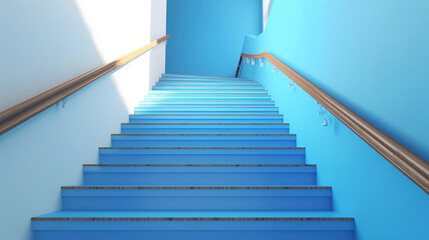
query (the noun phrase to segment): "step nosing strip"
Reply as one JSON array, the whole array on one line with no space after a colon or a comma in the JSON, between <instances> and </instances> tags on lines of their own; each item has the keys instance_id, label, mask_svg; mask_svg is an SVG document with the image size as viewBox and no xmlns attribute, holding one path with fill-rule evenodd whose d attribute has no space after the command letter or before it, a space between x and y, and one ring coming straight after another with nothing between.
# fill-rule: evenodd
<instances>
[{"instance_id":1,"label":"step nosing strip","mask_svg":"<svg viewBox=\"0 0 429 240\"><path fill-rule=\"evenodd\" d=\"M274 103L276 101L268 100L149 100L145 101L140 101L140 103L157 102L270 102Z\"/></svg>"},{"instance_id":2,"label":"step nosing strip","mask_svg":"<svg viewBox=\"0 0 429 240\"><path fill-rule=\"evenodd\" d=\"M316 165L314 164L83 164L84 167L316 167Z\"/></svg>"},{"instance_id":3,"label":"step nosing strip","mask_svg":"<svg viewBox=\"0 0 429 240\"><path fill-rule=\"evenodd\" d=\"M153 87L160 88L190 88L190 90L193 90L193 88L255 88L259 89L260 88L264 89L264 87L263 86L259 86L255 84L253 85L196 85L196 84L188 86L175 85L171 86L164 86L168 84L164 84L160 85L156 85ZM236 89L239 90L244 90L242 89Z\"/></svg>"},{"instance_id":4,"label":"step nosing strip","mask_svg":"<svg viewBox=\"0 0 429 240\"><path fill-rule=\"evenodd\" d=\"M296 134L112 134L112 136L296 136Z\"/></svg>"},{"instance_id":5,"label":"step nosing strip","mask_svg":"<svg viewBox=\"0 0 429 240\"><path fill-rule=\"evenodd\" d=\"M130 114L130 116L284 116L281 114Z\"/></svg>"},{"instance_id":6,"label":"step nosing strip","mask_svg":"<svg viewBox=\"0 0 429 240\"><path fill-rule=\"evenodd\" d=\"M319 217L169 217L160 217L156 218L152 217L116 217L112 218L106 217L34 217L30 219L33 221L354 221L354 218L347 218Z\"/></svg>"},{"instance_id":7,"label":"step nosing strip","mask_svg":"<svg viewBox=\"0 0 429 240\"><path fill-rule=\"evenodd\" d=\"M158 107L158 106L156 107L136 107L136 109L145 108L169 108L167 109L174 108L234 108L232 109L239 108L239 109L246 108L265 108L274 109L278 109L278 107L270 107L252 106L197 106L199 107L191 106L182 107L166 106L162 106Z\"/></svg>"},{"instance_id":8,"label":"step nosing strip","mask_svg":"<svg viewBox=\"0 0 429 240\"><path fill-rule=\"evenodd\" d=\"M188 96L197 97L262 97L264 98L271 97L271 95L254 95L250 94L238 95L223 95L221 96L217 95L213 95L207 94L209 95L168 95L168 97L190 97ZM144 97L157 97L155 96L160 94L158 94L152 94ZM164 96L166 95L161 95Z\"/></svg>"},{"instance_id":9,"label":"step nosing strip","mask_svg":"<svg viewBox=\"0 0 429 240\"><path fill-rule=\"evenodd\" d=\"M325 186L265 186L206 186L62 186L61 189L68 190L331 190L333 187Z\"/></svg>"},{"instance_id":10,"label":"step nosing strip","mask_svg":"<svg viewBox=\"0 0 429 240\"><path fill-rule=\"evenodd\" d=\"M289 123L122 123L122 125L281 125L289 125Z\"/></svg>"},{"instance_id":11,"label":"step nosing strip","mask_svg":"<svg viewBox=\"0 0 429 240\"><path fill-rule=\"evenodd\" d=\"M257 89L253 90L253 89L248 90L244 89L223 89L215 90L217 89L212 90L196 89L176 89L178 90L171 89L172 90L168 89L164 90L152 90L152 92L161 91L194 91L232 91L245 92L249 92L253 91L258 92L262 91L264 92L268 92L267 90L263 89Z\"/></svg>"},{"instance_id":12,"label":"step nosing strip","mask_svg":"<svg viewBox=\"0 0 429 240\"><path fill-rule=\"evenodd\" d=\"M235 149L252 150L250 149L259 150L265 150L284 149L305 149L305 147L101 147L98 149Z\"/></svg>"}]
</instances>

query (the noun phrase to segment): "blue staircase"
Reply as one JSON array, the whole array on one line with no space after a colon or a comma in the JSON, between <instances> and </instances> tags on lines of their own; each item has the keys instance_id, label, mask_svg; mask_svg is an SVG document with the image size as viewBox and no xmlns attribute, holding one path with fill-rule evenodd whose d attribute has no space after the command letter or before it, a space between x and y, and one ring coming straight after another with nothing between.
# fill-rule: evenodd
<instances>
[{"instance_id":1,"label":"blue staircase","mask_svg":"<svg viewBox=\"0 0 429 240\"><path fill-rule=\"evenodd\" d=\"M250 240L263 239L278 240L282 239L295 240L345 240L354 239L354 218L341 216L332 210L332 188L328 186L316 186L316 165L305 164L305 148L296 147L296 134L289 134L289 125L283 122L283 117L263 86L256 82L238 78L229 78L164 74L155 87L135 109L135 115L130 115L129 122L121 125L121 134L112 134L111 147L99 148L99 164L87 164L83 166L84 186L62 186L62 211L32 218L32 227L35 240L59 239L64 240L72 239L87 240L101 239L156 240L165 239Z\"/></svg>"}]
</instances>

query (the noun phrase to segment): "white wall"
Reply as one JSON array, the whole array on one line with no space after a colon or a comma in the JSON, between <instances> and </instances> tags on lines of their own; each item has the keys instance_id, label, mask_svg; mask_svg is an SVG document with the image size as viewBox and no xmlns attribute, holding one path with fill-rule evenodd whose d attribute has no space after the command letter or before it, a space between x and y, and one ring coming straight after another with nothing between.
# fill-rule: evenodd
<instances>
[{"instance_id":1,"label":"white wall","mask_svg":"<svg viewBox=\"0 0 429 240\"><path fill-rule=\"evenodd\" d=\"M262 0L263 6L263 30L265 30L266 25L268 21L270 13L274 0Z\"/></svg>"},{"instance_id":2,"label":"white wall","mask_svg":"<svg viewBox=\"0 0 429 240\"><path fill-rule=\"evenodd\" d=\"M157 39L166 35L166 12L167 4L166 0L152 0L152 4L151 9L152 7L151 28L151 35L150 37L152 41ZM162 73L165 73L165 69L166 43L164 43L153 49L150 54L150 68L149 85L152 86L157 82Z\"/></svg>"},{"instance_id":3,"label":"white wall","mask_svg":"<svg viewBox=\"0 0 429 240\"><path fill-rule=\"evenodd\" d=\"M123 0L119 1L115 0L74 0L78 6L96 47L104 62L110 62L120 57L125 54L141 47L151 41L151 0ZM122 70L112 74L116 85L129 112L131 113L138 102L149 89L149 65L150 53L147 53L134 61Z\"/></svg>"},{"instance_id":4,"label":"white wall","mask_svg":"<svg viewBox=\"0 0 429 240\"><path fill-rule=\"evenodd\" d=\"M82 183L82 163L98 163L98 146L110 146L110 134L119 132L121 122L127 122L129 111L149 88L149 67L150 55L148 53L115 73L102 78L69 97L65 106L53 106L0 137L0 239L17 240L31 240L30 218L41 214L61 210L60 187L64 185L76 185ZM151 2L159 0L37 0L0 0L0 112L25 100L146 44L151 40Z\"/></svg>"}]
</instances>

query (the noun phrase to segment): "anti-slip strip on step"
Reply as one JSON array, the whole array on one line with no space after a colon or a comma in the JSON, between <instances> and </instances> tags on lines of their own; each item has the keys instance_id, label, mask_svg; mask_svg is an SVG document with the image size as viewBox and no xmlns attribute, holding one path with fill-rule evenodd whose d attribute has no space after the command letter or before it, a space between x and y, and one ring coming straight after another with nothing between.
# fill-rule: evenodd
<instances>
[{"instance_id":1,"label":"anti-slip strip on step","mask_svg":"<svg viewBox=\"0 0 429 240\"><path fill-rule=\"evenodd\" d=\"M173 79L175 80L174 82L170 81L164 82L159 82L157 83L166 84L188 84L186 83L192 84L198 83L197 84L236 84L247 84L260 85L260 83L252 81L241 81L237 82L225 81L213 81L209 82L205 81L193 81L179 80ZM172 79L160 79L163 80L174 80Z\"/></svg>"},{"instance_id":2,"label":"anti-slip strip on step","mask_svg":"<svg viewBox=\"0 0 429 240\"><path fill-rule=\"evenodd\" d=\"M61 189L70 190L313 190L332 189L332 187L326 186L265 186L62 186Z\"/></svg>"},{"instance_id":3,"label":"anti-slip strip on step","mask_svg":"<svg viewBox=\"0 0 429 240\"><path fill-rule=\"evenodd\" d=\"M312 217L289 217L285 218L279 217L258 217L254 218L250 217L214 217L216 218L208 217L201 217L197 218L189 217L177 217L173 218L163 217L156 218L138 217L123 217L125 218L117 217L112 218L106 217L63 217L65 218L57 217L34 217L30 219L33 221L354 221L354 218L334 218Z\"/></svg>"},{"instance_id":4,"label":"anti-slip strip on step","mask_svg":"<svg viewBox=\"0 0 429 240\"><path fill-rule=\"evenodd\" d=\"M296 134L112 134L112 136L296 136Z\"/></svg>"},{"instance_id":5,"label":"anti-slip strip on step","mask_svg":"<svg viewBox=\"0 0 429 240\"><path fill-rule=\"evenodd\" d=\"M187 97L191 96L196 97L265 97L263 98L271 97L271 95L252 95L245 94L243 95L159 95L164 97L166 96L171 97L175 97L179 96L181 97L185 96ZM144 97L154 97L160 94L151 94Z\"/></svg>"},{"instance_id":6,"label":"anti-slip strip on step","mask_svg":"<svg viewBox=\"0 0 429 240\"><path fill-rule=\"evenodd\" d=\"M264 87L260 85L258 86L254 86L259 84L255 84L248 86L250 85L236 85L232 86L228 85L208 85L202 84L200 85L194 84L190 86L180 86L175 85L171 86L160 86L158 85L154 87L169 87L167 88L173 87L182 88L186 88L193 87L191 88L204 87L236 87L241 88L245 87L260 88L264 88ZM162 85L166 85L168 84L164 84Z\"/></svg>"},{"instance_id":7,"label":"anti-slip strip on step","mask_svg":"<svg viewBox=\"0 0 429 240\"><path fill-rule=\"evenodd\" d=\"M121 125L289 125L289 123L121 123Z\"/></svg>"},{"instance_id":8,"label":"anti-slip strip on step","mask_svg":"<svg viewBox=\"0 0 429 240\"><path fill-rule=\"evenodd\" d=\"M239 109L246 108L263 108L278 109L278 107L271 107L251 106L231 106L200 106L196 107L192 106L181 107L171 106L158 106L154 107L136 107L136 109L145 108L154 108L156 109L161 108L165 108L169 109L173 108L234 108L232 109L239 108Z\"/></svg>"},{"instance_id":9,"label":"anti-slip strip on step","mask_svg":"<svg viewBox=\"0 0 429 240\"><path fill-rule=\"evenodd\" d=\"M316 165L314 164L83 164L84 167L316 167Z\"/></svg>"},{"instance_id":10,"label":"anti-slip strip on step","mask_svg":"<svg viewBox=\"0 0 429 240\"><path fill-rule=\"evenodd\" d=\"M190 150L195 149L233 149L252 150L250 149L265 150L284 149L306 149L303 147L99 147L99 149L186 149Z\"/></svg>"},{"instance_id":11,"label":"anti-slip strip on step","mask_svg":"<svg viewBox=\"0 0 429 240\"><path fill-rule=\"evenodd\" d=\"M186 74L169 73L163 73L162 76L177 76L193 78L196 77L215 78L220 78L237 79L241 79L243 78L235 77L219 76L203 75Z\"/></svg>"},{"instance_id":12,"label":"anti-slip strip on step","mask_svg":"<svg viewBox=\"0 0 429 240\"><path fill-rule=\"evenodd\" d=\"M142 103L159 102L275 102L271 100L149 100L147 101L139 101Z\"/></svg>"},{"instance_id":13,"label":"anti-slip strip on step","mask_svg":"<svg viewBox=\"0 0 429 240\"><path fill-rule=\"evenodd\" d=\"M266 90L239 90L233 89L215 90L209 90L193 89L189 89L187 90L154 90L150 91L151 93L162 92L189 92L187 91L194 92L269 92Z\"/></svg>"},{"instance_id":14,"label":"anti-slip strip on step","mask_svg":"<svg viewBox=\"0 0 429 240\"><path fill-rule=\"evenodd\" d=\"M284 116L281 114L130 114L130 116Z\"/></svg>"}]
</instances>

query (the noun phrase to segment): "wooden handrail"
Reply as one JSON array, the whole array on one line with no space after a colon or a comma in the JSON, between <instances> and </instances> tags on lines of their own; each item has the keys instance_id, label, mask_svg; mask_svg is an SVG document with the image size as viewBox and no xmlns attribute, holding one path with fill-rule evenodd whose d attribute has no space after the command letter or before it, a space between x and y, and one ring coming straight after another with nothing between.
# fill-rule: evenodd
<instances>
[{"instance_id":1,"label":"wooden handrail","mask_svg":"<svg viewBox=\"0 0 429 240\"><path fill-rule=\"evenodd\" d=\"M377 128L354 112L325 92L299 74L268 52L253 55L242 53L240 60L238 69L240 69L242 61L242 57L251 58L265 58L292 80L342 122L380 154L428 194L429 194L429 163L425 160Z\"/></svg>"},{"instance_id":2,"label":"wooden handrail","mask_svg":"<svg viewBox=\"0 0 429 240\"><path fill-rule=\"evenodd\" d=\"M1 135L48 108L82 88L107 74L124 65L161 43L169 39L169 34L152 42L109 63L100 66L92 70L55 87L23 102L12 107L0 113L0 135Z\"/></svg>"}]
</instances>

